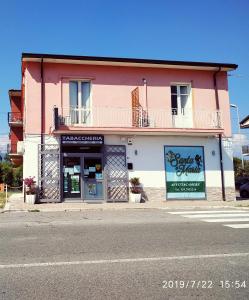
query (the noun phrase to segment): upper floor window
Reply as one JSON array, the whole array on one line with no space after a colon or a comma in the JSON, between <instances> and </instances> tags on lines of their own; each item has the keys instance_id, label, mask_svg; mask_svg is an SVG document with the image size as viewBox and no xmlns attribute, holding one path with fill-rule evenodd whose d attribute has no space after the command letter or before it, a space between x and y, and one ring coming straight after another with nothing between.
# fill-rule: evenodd
<instances>
[{"instance_id":1,"label":"upper floor window","mask_svg":"<svg viewBox=\"0 0 249 300\"><path fill-rule=\"evenodd\" d=\"M71 120L72 122L77 124L77 123L81 124L82 123L89 123L90 119L91 112L90 109L90 91L91 87L89 81L70 81L69 84L70 109L70 114Z\"/></svg>"},{"instance_id":2,"label":"upper floor window","mask_svg":"<svg viewBox=\"0 0 249 300\"><path fill-rule=\"evenodd\" d=\"M79 108L84 107L86 108L90 106L90 82L88 81L70 81L69 89L70 91L70 106Z\"/></svg>"},{"instance_id":3,"label":"upper floor window","mask_svg":"<svg viewBox=\"0 0 249 300\"><path fill-rule=\"evenodd\" d=\"M184 84L174 84L176 85L171 85L171 102L172 114L174 115L183 114L187 113L187 109L191 107L190 98L190 85Z\"/></svg>"}]
</instances>

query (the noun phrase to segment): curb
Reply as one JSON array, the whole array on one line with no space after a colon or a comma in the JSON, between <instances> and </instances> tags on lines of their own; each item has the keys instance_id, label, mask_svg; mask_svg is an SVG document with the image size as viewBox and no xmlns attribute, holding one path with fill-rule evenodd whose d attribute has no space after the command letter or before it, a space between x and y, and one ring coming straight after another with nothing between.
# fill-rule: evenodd
<instances>
[{"instance_id":1,"label":"curb","mask_svg":"<svg viewBox=\"0 0 249 300\"><path fill-rule=\"evenodd\" d=\"M74 212L95 211L109 211L130 210L175 210L196 209L217 209L228 208L249 210L249 207L227 206L200 206L168 207L169 206L163 207L101 207L95 208L91 207L77 208L53 209L41 208L37 207L26 209L15 209L11 210L10 207L9 202L7 207L7 204L2 212L14 212L12 213L23 212L27 213L34 212Z\"/></svg>"}]
</instances>

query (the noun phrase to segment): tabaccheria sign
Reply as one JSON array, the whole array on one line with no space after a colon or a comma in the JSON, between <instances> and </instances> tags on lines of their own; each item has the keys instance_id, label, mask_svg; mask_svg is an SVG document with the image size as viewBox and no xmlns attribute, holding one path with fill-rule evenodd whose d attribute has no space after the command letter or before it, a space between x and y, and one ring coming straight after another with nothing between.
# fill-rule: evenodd
<instances>
[{"instance_id":1,"label":"tabaccheria sign","mask_svg":"<svg viewBox=\"0 0 249 300\"><path fill-rule=\"evenodd\" d=\"M70 144L87 145L100 145L104 144L104 136L100 135L62 135L61 138L61 144Z\"/></svg>"}]
</instances>

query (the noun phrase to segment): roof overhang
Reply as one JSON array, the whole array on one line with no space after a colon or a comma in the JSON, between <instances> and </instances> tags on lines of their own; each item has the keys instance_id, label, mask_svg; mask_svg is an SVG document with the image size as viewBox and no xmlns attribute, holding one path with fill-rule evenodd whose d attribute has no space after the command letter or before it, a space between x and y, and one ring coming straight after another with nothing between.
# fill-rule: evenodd
<instances>
[{"instance_id":1,"label":"roof overhang","mask_svg":"<svg viewBox=\"0 0 249 300\"><path fill-rule=\"evenodd\" d=\"M240 128L242 129L249 128L249 115L247 116L243 119L242 120L241 122L240 120Z\"/></svg>"},{"instance_id":2,"label":"roof overhang","mask_svg":"<svg viewBox=\"0 0 249 300\"><path fill-rule=\"evenodd\" d=\"M102 57L84 56L48 54L22 53L22 61L25 62L41 62L41 61L49 63L78 64L85 65L98 65L105 66L134 67L161 68L174 69L183 69L215 71L217 70L224 71L231 71L236 69L239 66L235 64L225 63L199 62L183 61L160 60L148 59L126 58Z\"/></svg>"},{"instance_id":3,"label":"roof overhang","mask_svg":"<svg viewBox=\"0 0 249 300\"><path fill-rule=\"evenodd\" d=\"M111 135L115 134L120 135L135 136L133 135L160 136L199 136L213 137L223 133L225 131L222 129L191 129L187 128L183 129L177 128L155 128L151 129L141 128L98 128L91 127L87 128L81 128L81 129L73 127L68 128L68 127L61 126L60 129L52 131L54 135L67 134L102 134Z\"/></svg>"},{"instance_id":4,"label":"roof overhang","mask_svg":"<svg viewBox=\"0 0 249 300\"><path fill-rule=\"evenodd\" d=\"M9 97L14 96L21 96L21 90L18 90L12 89L8 91L9 95Z\"/></svg>"}]
</instances>

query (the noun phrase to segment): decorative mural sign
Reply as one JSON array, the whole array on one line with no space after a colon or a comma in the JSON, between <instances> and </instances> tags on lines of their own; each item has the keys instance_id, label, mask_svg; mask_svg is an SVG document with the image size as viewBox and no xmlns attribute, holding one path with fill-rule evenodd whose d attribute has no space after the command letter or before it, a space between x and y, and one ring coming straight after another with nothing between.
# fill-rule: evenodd
<instances>
[{"instance_id":1,"label":"decorative mural sign","mask_svg":"<svg viewBox=\"0 0 249 300\"><path fill-rule=\"evenodd\" d=\"M166 185L167 199L202 199L206 197L205 186L205 171L204 150L202 146L164 146L165 159Z\"/></svg>"}]
</instances>

